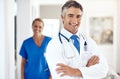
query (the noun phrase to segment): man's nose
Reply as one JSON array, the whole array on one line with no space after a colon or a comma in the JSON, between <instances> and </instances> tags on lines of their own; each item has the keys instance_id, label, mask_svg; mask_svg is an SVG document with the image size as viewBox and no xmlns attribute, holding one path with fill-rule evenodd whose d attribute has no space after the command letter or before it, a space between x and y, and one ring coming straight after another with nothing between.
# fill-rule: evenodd
<instances>
[{"instance_id":1,"label":"man's nose","mask_svg":"<svg viewBox=\"0 0 120 79\"><path fill-rule=\"evenodd\" d=\"M72 24L77 24L78 22L78 20L75 16L72 20Z\"/></svg>"}]
</instances>

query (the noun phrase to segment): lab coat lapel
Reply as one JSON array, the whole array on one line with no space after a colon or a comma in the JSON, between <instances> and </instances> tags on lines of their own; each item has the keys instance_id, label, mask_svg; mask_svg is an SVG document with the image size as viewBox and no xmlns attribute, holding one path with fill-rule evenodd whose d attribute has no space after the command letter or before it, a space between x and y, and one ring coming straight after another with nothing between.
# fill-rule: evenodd
<instances>
[{"instance_id":1,"label":"lab coat lapel","mask_svg":"<svg viewBox=\"0 0 120 79\"><path fill-rule=\"evenodd\" d=\"M80 46L80 55L85 52L84 49L84 44L85 40L83 39L81 35L79 36L80 40L79 38Z\"/></svg>"},{"instance_id":2,"label":"lab coat lapel","mask_svg":"<svg viewBox=\"0 0 120 79\"><path fill-rule=\"evenodd\" d=\"M74 57L79 55L78 51L76 49L72 43L64 40L63 43L63 47L65 56L69 59L73 58Z\"/></svg>"}]
</instances>

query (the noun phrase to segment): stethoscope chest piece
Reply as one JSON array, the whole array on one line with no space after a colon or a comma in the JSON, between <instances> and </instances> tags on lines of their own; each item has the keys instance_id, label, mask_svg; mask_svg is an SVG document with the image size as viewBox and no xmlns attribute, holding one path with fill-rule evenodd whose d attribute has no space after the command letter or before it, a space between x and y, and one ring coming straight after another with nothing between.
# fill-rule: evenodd
<instances>
[{"instance_id":1,"label":"stethoscope chest piece","mask_svg":"<svg viewBox=\"0 0 120 79\"><path fill-rule=\"evenodd\" d=\"M84 50L87 51L88 46L87 48L87 42L85 40L84 46Z\"/></svg>"}]
</instances>

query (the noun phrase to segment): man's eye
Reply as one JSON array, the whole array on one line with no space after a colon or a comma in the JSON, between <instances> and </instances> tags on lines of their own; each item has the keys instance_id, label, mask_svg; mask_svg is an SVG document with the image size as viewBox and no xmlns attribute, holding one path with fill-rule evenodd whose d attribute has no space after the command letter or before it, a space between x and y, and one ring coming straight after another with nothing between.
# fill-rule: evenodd
<instances>
[{"instance_id":1,"label":"man's eye","mask_svg":"<svg viewBox=\"0 0 120 79\"><path fill-rule=\"evenodd\" d=\"M41 29L43 27L40 26L39 28Z\"/></svg>"},{"instance_id":2,"label":"man's eye","mask_svg":"<svg viewBox=\"0 0 120 79\"><path fill-rule=\"evenodd\" d=\"M38 27L36 25L33 27Z\"/></svg>"},{"instance_id":3,"label":"man's eye","mask_svg":"<svg viewBox=\"0 0 120 79\"><path fill-rule=\"evenodd\" d=\"M81 18L80 14L78 17L77 15L77 18Z\"/></svg>"},{"instance_id":4,"label":"man's eye","mask_svg":"<svg viewBox=\"0 0 120 79\"><path fill-rule=\"evenodd\" d=\"M73 15L68 15L69 17L73 17Z\"/></svg>"}]
</instances>

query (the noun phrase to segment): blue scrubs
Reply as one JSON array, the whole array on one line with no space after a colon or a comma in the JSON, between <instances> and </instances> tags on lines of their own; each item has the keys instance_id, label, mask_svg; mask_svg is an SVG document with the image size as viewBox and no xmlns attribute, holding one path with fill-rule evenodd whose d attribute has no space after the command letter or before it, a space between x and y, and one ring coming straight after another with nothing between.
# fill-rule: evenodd
<instances>
[{"instance_id":1,"label":"blue scrubs","mask_svg":"<svg viewBox=\"0 0 120 79\"><path fill-rule=\"evenodd\" d=\"M42 43L40 47L37 46L34 41L32 37L29 38L25 40L24 41L21 47L20 54L21 56L27 60L25 67L24 73L25 79L49 79L50 73L48 66L48 65L44 56L45 51L46 53L46 48L48 44L48 42L52 39L49 37L45 36Z\"/></svg>"}]
</instances>

